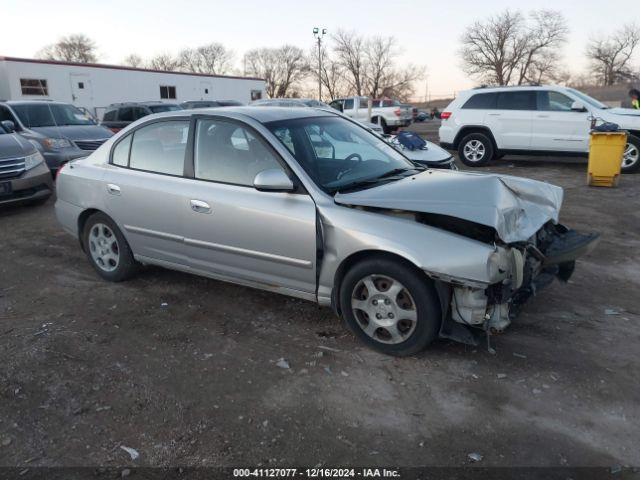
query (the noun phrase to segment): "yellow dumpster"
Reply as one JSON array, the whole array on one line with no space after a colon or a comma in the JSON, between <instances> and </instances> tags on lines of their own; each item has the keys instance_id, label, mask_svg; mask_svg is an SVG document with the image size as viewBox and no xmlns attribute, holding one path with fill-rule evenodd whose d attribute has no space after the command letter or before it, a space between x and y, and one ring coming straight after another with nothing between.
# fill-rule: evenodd
<instances>
[{"instance_id":1,"label":"yellow dumpster","mask_svg":"<svg viewBox=\"0 0 640 480\"><path fill-rule=\"evenodd\" d=\"M588 185L593 186L607 186L609 187L617 185L620 174L624 151L627 141L627 132L622 131L612 132L600 132L592 131L590 135L590 143L588 165Z\"/></svg>"}]
</instances>

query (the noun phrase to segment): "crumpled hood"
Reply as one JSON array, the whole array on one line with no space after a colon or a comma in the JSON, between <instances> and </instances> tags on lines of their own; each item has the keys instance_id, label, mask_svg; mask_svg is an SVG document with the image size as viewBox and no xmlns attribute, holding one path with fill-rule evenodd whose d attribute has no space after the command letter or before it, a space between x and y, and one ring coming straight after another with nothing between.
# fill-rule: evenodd
<instances>
[{"instance_id":1,"label":"crumpled hood","mask_svg":"<svg viewBox=\"0 0 640 480\"><path fill-rule=\"evenodd\" d=\"M438 214L459 218L494 228L501 239L506 243L525 241L550 220L557 222L563 198L563 188L542 182L505 175L472 173L443 170L430 170L420 174L360 191L334 195L335 202L342 205L363 206Z\"/></svg>"}]
</instances>

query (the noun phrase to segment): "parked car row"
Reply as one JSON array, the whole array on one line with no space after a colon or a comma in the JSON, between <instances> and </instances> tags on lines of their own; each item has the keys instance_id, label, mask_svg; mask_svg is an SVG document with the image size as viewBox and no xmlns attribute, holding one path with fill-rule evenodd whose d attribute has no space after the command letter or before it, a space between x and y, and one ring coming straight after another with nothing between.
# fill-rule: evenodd
<instances>
[{"instance_id":1,"label":"parked car row","mask_svg":"<svg viewBox=\"0 0 640 480\"><path fill-rule=\"evenodd\" d=\"M576 259L596 246L597 235L582 235L558 223L563 189L541 182L508 176L428 169L411 161L377 133L331 108L252 106L210 110L176 110L142 118L111 137L89 157L71 161L58 172L56 214L61 226L80 242L88 260L99 276L109 281L128 280L144 265L156 265L305 299L333 309L366 345L391 355L414 355L440 336L476 345L492 332L501 332L510 324L522 304L556 277L566 282L573 273ZM404 133L394 139L409 150L422 145L420 139Z\"/></svg>"}]
</instances>

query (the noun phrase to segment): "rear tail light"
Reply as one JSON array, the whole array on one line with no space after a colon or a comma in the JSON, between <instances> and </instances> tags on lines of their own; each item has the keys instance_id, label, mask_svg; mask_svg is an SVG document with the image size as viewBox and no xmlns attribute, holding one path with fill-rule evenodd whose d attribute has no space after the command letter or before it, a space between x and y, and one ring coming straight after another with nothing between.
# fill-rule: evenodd
<instances>
[{"instance_id":1,"label":"rear tail light","mask_svg":"<svg viewBox=\"0 0 640 480\"><path fill-rule=\"evenodd\" d=\"M401 116L401 108L400 110L399 108L395 110L394 113L397 116Z\"/></svg>"},{"instance_id":2,"label":"rear tail light","mask_svg":"<svg viewBox=\"0 0 640 480\"><path fill-rule=\"evenodd\" d=\"M450 118L452 114L452 112L446 112L446 111L441 113L441 118L442 120L446 120Z\"/></svg>"}]
</instances>

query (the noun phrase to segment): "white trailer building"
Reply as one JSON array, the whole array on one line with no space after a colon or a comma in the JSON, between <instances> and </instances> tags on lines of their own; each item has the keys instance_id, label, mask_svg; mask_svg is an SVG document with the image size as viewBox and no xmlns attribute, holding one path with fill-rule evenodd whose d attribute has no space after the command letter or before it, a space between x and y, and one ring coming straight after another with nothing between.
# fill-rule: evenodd
<instances>
[{"instance_id":1,"label":"white trailer building","mask_svg":"<svg viewBox=\"0 0 640 480\"><path fill-rule=\"evenodd\" d=\"M153 101L164 101L174 103L192 100L235 100L245 103L261 98L265 95L265 81L259 78L177 72L170 72L112 65L78 63L6 57L0 56L0 100L22 100L49 99L73 104L86 109L100 119L105 108L112 103Z\"/></svg>"}]
</instances>

